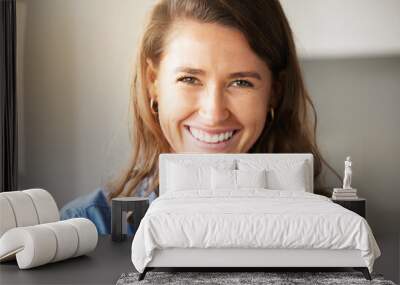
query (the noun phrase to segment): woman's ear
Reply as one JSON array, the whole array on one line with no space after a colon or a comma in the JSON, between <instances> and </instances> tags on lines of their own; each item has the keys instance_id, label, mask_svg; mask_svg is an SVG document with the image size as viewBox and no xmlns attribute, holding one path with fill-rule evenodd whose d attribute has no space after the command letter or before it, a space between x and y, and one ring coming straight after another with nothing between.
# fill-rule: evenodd
<instances>
[{"instance_id":1,"label":"woman's ear","mask_svg":"<svg viewBox=\"0 0 400 285\"><path fill-rule=\"evenodd\" d=\"M156 100L157 98L157 71L154 64L152 60L148 58L149 59L146 59L147 66L146 71L146 81L150 98Z\"/></svg>"}]
</instances>

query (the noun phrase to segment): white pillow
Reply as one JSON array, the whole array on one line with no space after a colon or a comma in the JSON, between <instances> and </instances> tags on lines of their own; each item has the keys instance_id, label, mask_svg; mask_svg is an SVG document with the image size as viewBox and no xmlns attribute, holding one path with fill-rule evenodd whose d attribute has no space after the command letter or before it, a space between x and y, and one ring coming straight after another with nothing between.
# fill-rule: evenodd
<instances>
[{"instance_id":1,"label":"white pillow","mask_svg":"<svg viewBox=\"0 0 400 285\"><path fill-rule=\"evenodd\" d=\"M248 159L244 160L238 159L238 168L241 170L259 170L266 169L266 176L267 186L266 188L274 190L286 190L303 191L307 191L307 189L312 189L309 185L309 169L306 161L270 160L252 160Z\"/></svg>"},{"instance_id":2,"label":"white pillow","mask_svg":"<svg viewBox=\"0 0 400 285\"><path fill-rule=\"evenodd\" d=\"M179 164L174 163L170 163L168 167L168 173L169 171L168 180L168 189L172 191L180 191L198 189L205 189L210 188L210 179L207 179L210 168L206 167L186 166Z\"/></svg>"},{"instance_id":3,"label":"white pillow","mask_svg":"<svg viewBox=\"0 0 400 285\"><path fill-rule=\"evenodd\" d=\"M265 169L259 170L237 170L217 169L213 168L211 178L212 184L211 186L213 190L223 189L228 190L237 190L241 188L266 188L266 173Z\"/></svg>"},{"instance_id":4,"label":"white pillow","mask_svg":"<svg viewBox=\"0 0 400 285\"><path fill-rule=\"evenodd\" d=\"M266 172L265 168L260 170L236 170L236 174L237 188L267 188L267 181Z\"/></svg>"},{"instance_id":5,"label":"white pillow","mask_svg":"<svg viewBox=\"0 0 400 285\"><path fill-rule=\"evenodd\" d=\"M305 192L307 188L308 174L305 162L297 164L294 168L280 169L272 169L267 172L267 188L275 190L284 190L303 191Z\"/></svg>"},{"instance_id":6,"label":"white pillow","mask_svg":"<svg viewBox=\"0 0 400 285\"><path fill-rule=\"evenodd\" d=\"M197 190L211 190L211 168L222 169L229 169L233 170L235 167L235 161L215 161L212 165L208 165L204 163L194 163L190 161L180 161L175 162L169 161L167 165L167 191L174 191Z\"/></svg>"},{"instance_id":7,"label":"white pillow","mask_svg":"<svg viewBox=\"0 0 400 285\"><path fill-rule=\"evenodd\" d=\"M225 189L231 190L235 190L236 188L236 170L224 169L217 169L213 167L211 171L211 186L212 190Z\"/></svg>"}]
</instances>

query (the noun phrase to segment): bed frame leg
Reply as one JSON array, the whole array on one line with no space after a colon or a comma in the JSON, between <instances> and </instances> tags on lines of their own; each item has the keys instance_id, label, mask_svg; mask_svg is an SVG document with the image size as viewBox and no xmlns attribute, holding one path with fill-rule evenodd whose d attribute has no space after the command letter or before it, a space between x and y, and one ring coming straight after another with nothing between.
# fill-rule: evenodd
<instances>
[{"instance_id":1,"label":"bed frame leg","mask_svg":"<svg viewBox=\"0 0 400 285\"><path fill-rule=\"evenodd\" d=\"M146 267L143 272L139 274L138 281L140 281L144 279L146 274L148 270L148 268Z\"/></svg>"},{"instance_id":2,"label":"bed frame leg","mask_svg":"<svg viewBox=\"0 0 400 285\"><path fill-rule=\"evenodd\" d=\"M365 279L370 280L372 280L371 276L367 267L357 267L353 269L356 269L354 270L360 271L362 272L365 278Z\"/></svg>"}]
</instances>

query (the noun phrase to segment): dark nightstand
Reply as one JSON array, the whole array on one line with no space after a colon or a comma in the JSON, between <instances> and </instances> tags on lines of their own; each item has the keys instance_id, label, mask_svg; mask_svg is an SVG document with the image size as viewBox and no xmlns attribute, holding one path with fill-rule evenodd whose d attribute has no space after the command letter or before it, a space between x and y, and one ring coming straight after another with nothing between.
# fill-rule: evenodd
<instances>
[{"instance_id":1,"label":"dark nightstand","mask_svg":"<svg viewBox=\"0 0 400 285\"><path fill-rule=\"evenodd\" d=\"M112 199L112 215L111 236L113 241L124 241L127 237L126 231L127 223L126 215L128 211L132 211L132 215L133 227L137 229L149 206L149 199L145 197L120 197Z\"/></svg>"},{"instance_id":2,"label":"dark nightstand","mask_svg":"<svg viewBox=\"0 0 400 285\"><path fill-rule=\"evenodd\" d=\"M333 202L338 204L345 208L350 210L358 214L364 218L366 218L366 199L364 198L357 198L359 199L349 200L341 200L331 199Z\"/></svg>"}]
</instances>

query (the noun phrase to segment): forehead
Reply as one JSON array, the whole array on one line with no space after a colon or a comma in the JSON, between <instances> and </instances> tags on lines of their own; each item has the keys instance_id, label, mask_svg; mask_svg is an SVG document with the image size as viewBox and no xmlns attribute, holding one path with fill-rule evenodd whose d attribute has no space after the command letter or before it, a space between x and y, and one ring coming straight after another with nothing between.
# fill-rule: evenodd
<instances>
[{"instance_id":1,"label":"forehead","mask_svg":"<svg viewBox=\"0 0 400 285\"><path fill-rule=\"evenodd\" d=\"M243 70L250 69L257 69L260 71L267 71L267 66L252 50L245 36L237 29L214 23L203 23L191 20L180 20L175 22L171 28L166 40L161 62L167 63L169 68L173 68L178 65L186 65L201 68L213 67L213 69L228 70L237 69Z\"/></svg>"}]
</instances>

